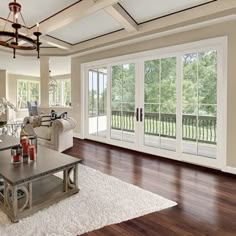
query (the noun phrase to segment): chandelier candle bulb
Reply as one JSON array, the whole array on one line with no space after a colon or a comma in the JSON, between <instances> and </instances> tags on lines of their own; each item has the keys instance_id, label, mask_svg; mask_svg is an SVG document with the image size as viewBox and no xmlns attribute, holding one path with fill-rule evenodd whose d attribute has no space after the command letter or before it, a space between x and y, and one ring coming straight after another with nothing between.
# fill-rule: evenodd
<instances>
[{"instance_id":1,"label":"chandelier candle bulb","mask_svg":"<svg viewBox=\"0 0 236 236\"><path fill-rule=\"evenodd\" d=\"M39 23L37 23L36 26L36 31L39 32Z\"/></svg>"},{"instance_id":2,"label":"chandelier candle bulb","mask_svg":"<svg viewBox=\"0 0 236 236\"><path fill-rule=\"evenodd\" d=\"M15 20L17 24L18 22L18 14L15 14Z\"/></svg>"}]
</instances>

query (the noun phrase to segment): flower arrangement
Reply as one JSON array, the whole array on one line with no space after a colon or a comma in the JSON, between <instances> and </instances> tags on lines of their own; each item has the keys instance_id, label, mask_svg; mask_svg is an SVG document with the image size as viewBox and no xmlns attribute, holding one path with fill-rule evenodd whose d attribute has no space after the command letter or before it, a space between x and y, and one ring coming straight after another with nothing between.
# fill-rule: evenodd
<instances>
[{"instance_id":1,"label":"flower arrangement","mask_svg":"<svg viewBox=\"0 0 236 236\"><path fill-rule=\"evenodd\" d=\"M0 99L0 116L6 113L7 108L9 107L9 108L14 110L15 111L17 110L13 103L12 103L5 98L3 97L1 98ZM1 121L0 119L0 127L6 124L6 121Z\"/></svg>"}]
</instances>

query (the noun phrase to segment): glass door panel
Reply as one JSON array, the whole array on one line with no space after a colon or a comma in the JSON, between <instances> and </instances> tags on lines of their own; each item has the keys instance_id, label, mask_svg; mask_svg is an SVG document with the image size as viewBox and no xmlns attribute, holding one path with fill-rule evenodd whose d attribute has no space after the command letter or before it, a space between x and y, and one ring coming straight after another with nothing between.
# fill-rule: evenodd
<instances>
[{"instance_id":1,"label":"glass door panel","mask_svg":"<svg viewBox=\"0 0 236 236\"><path fill-rule=\"evenodd\" d=\"M176 150L176 57L172 57L168 58L146 61L144 63L144 145L147 146L156 147L171 150Z\"/></svg>"},{"instance_id":2,"label":"glass door panel","mask_svg":"<svg viewBox=\"0 0 236 236\"><path fill-rule=\"evenodd\" d=\"M216 158L216 145L217 141L216 137L217 115L217 52L213 50L204 52L188 54L184 55L182 59L183 63L182 97L182 148L183 152L212 158Z\"/></svg>"},{"instance_id":3,"label":"glass door panel","mask_svg":"<svg viewBox=\"0 0 236 236\"><path fill-rule=\"evenodd\" d=\"M135 139L135 64L131 63L132 64L113 65L111 69L111 131L110 135L111 139L121 140L134 143Z\"/></svg>"},{"instance_id":4,"label":"glass door panel","mask_svg":"<svg viewBox=\"0 0 236 236\"><path fill-rule=\"evenodd\" d=\"M96 69L90 69L88 73L89 73L88 82L88 112L89 120L88 124L89 128L89 134L95 136L106 137L107 131L107 115L106 108L107 86L107 69L105 68L100 68Z\"/></svg>"}]
</instances>

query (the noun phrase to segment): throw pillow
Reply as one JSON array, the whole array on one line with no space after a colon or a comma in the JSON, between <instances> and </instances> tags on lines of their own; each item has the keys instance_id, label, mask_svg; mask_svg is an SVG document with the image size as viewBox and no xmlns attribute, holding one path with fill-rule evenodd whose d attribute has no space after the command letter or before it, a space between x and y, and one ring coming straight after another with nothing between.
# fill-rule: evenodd
<instances>
[{"instance_id":1,"label":"throw pillow","mask_svg":"<svg viewBox=\"0 0 236 236\"><path fill-rule=\"evenodd\" d=\"M52 119L51 115L49 115L41 114L40 117L41 122L41 126L45 126L50 127L52 124Z\"/></svg>"}]
</instances>

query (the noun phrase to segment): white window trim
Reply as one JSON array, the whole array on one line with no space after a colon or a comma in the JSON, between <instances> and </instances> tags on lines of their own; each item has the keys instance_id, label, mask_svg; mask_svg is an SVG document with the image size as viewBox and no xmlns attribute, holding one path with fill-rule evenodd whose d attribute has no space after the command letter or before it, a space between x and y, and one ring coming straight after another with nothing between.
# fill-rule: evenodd
<instances>
[{"instance_id":1,"label":"white window trim","mask_svg":"<svg viewBox=\"0 0 236 236\"><path fill-rule=\"evenodd\" d=\"M222 171L226 171L226 163L227 153L226 149L227 139L227 59L228 37L224 36L225 37L220 37L203 40L157 49L117 57L109 58L81 64L81 76L82 80L81 87L81 94L86 94L86 73L88 69L104 67L108 67L108 78L109 76L109 68L113 65L135 62L139 63L148 60L157 59L176 56L177 60L177 63L180 63L180 57L185 54L198 52L210 50L215 50L221 55L218 59L217 84L217 116L219 127L217 131L217 150L217 154L218 158L216 163L210 159L205 158L205 164L203 165L213 168L221 169ZM82 138L84 138L86 133L86 106L87 108L86 99L87 98L81 97L82 110L81 115L81 128ZM161 153L157 154L164 156L171 154L166 150ZM178 155L172 153L173 158L181 160L182 159ZM182 76L180 71L177 71L178 76ZM102 139L98 141L105 142ZM132 149L132 147L126 146L128 148ZM196 159L196 155L192 157ZM179 89L180 93L182 91ZM198 163L201 165L203 163ZM181 107L177 108L180 109Z\"/></svg>"}]
</instances>

